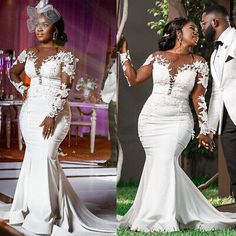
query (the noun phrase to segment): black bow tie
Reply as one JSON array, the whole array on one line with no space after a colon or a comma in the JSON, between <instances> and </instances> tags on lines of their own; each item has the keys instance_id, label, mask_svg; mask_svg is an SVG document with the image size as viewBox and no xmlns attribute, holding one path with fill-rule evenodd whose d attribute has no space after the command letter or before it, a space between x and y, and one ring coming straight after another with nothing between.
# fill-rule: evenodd
<instances>
[{"instance_id":1,"label":"black bow tie","mask_svg":"<svg viewBox=\"0 0 236 236\"><path fill-rule=\"evenodd\" d=\"M215 41L214 44L215 49L218 50L219 46L222 46L223 44L223 42L221 41Z\"/></svg>"}]
</instances>

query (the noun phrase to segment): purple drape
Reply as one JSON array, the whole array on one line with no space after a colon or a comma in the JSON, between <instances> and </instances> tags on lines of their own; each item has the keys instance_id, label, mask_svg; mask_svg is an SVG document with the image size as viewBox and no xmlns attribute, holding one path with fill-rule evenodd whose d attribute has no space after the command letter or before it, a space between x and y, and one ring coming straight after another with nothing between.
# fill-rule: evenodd
<instances>
[{"instance_id":1,"label":"purple drape","mask_svg":"<svg viewBox=\"0 0 236 236\"><path fill-rule=\"evenodd\" d=\"M97 79L99 89L103 78L106 61L107 50L111 48L115 44L116 24L116 0L49 0L50 5L51 4L60 12L64 19L65 23L65 31L68 37L68 42L65 46L73 51L74 51L79 60L77 75L73 85L72 93L70 98L76 97L75 84L80 77L87 74ZM34 0L18 0L16 1L10 0L1 1L0 12L0 49L6 50L11 49L15 50L17 55L24 49L34 46L36 43L34 35L28 32L26 24L27 16L26 7L30 5L34 6L39 2ZM106 134L107 125L105 121L107 114L103 111L98 111L97 133L104 135Z\"/></svg>"}]
</instances>

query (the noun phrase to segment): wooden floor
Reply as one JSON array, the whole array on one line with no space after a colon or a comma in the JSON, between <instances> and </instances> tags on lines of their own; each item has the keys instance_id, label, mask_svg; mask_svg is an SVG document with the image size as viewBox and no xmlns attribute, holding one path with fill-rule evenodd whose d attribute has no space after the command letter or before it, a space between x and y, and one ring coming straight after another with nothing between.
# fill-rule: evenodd
<instances>
[{"instance_id":1,"label":"wooden floor","mask_svg":"<svg viewBox=\"0 0 236 236\"><path fill-rule=\"evenodd\" d=\"M108 137L96 137L95 146L95 150L93 154L90 153L90 146L89 142L90 142L89 136L82 137L84 138L79 137L77 146L76 143L75 138L73 135L71 139L71 144L69 148L68 143L68 137L63 141L60 147L65 155L66 156L59 156L60 161L61 160L74 161L78 161L101 160L105 160L109 159L111 153L110 146L110 141L106 138ZM3 137L1 137L0 142L0 162L8 161L6 162L15 161L22 161L23 159L25 148L21 151L19 151L18 147L17 138L13 138L11 141L11 147L10 149L6 147L6 139Z\"/></svg>"},{"instance_id":2,"label":"wooden floor","mask_svg":"<svg viewBox=\"0 0 236 236\"><path fill-rule=\"evenodd\" d=\"M110 150L110 141L105 137L96 137L95 148L95 152L91 155L89 148L89 135L78 139L78 144L76 145L75 137L71 136L71 144L68 148L68 137L64 140L60 147L65 156L60 156L59 159L64 161L80 161L101 160L105 160L109 159L111 151ZM11 147L9 150L6 146L6 139L3 137L1 137L0 142L0 162L10 162L21 161L23 160L24 152L26 150L19 151L18 148L17 138L13 138L11 141ZM4 221L0 219L0 236L22 236L23 234L17 231L17 230L10 226ZM11 202L12 199L5 199L4 203L5 202ZM2 200L5 196L1 196Z\"/></svg>"}]
</instances>

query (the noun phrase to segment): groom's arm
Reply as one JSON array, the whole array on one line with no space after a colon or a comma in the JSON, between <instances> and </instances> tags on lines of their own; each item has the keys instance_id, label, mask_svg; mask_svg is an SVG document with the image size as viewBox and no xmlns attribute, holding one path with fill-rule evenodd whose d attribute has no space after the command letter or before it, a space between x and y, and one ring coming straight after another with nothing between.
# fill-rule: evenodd
<instances>
[{"instance_id":1,"label":"groom's arm","mask_svg":"<svg viewBox=\"0 0 236 236\"><path fill-rule=\"evenodd\" d=\"M215 134L217 130L219 119L219 115L220 105L220 93L219 89L214 81L213 80L212 86L212 90L211 95L208 112L208 125L210 130Z\"/></svg>"}]
</instances>

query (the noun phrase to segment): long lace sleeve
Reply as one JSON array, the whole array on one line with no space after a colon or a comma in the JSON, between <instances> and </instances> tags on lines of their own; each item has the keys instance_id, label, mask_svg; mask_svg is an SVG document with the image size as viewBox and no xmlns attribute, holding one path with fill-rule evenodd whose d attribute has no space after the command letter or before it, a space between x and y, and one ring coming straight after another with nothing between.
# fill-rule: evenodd
<instances>
[{"instance_id":1,"label":"long lace sleeve","mask_svg":"<svg viewBox=\"0 0 236 236\"><path fill-rule=\"evenodd\" d=\"M10 81L14 86L18 92L22 95L24 94L24 92L28 87L24 85L23 81L21 80L20 75L23 71L24 70L26 59L27 61L28 54L26 50L25 50L20 53L20 54L17 58L17 59L13 64L9 72Z\"/></svg>"},{"instance_id":2,"label":"long lace sleeve","mask_svg":"<svg viewBox=\"0 0 236 236\"><path fill-rule=\"evenodd\" d=\"M130 55L129 50L128 51L124 53L120 53L120 59L124 74L124 75L126 78L129 85L130 86L139 84L150 78L152 73L152 69L153 69L152 65L155 59L155 57L151 54L142 66L136 71L133 66Z\"/></svg>"},{"instance_id":3,"label":"long lace sleeve","mask_svg":"<svg viewBox=\"0 0 236 236\"><path fill-rule=\"evenodd\" d=\"M193 102L194 108L198 118L199 126L200 130L200 134L204 134L205 135L209 133L210 133L210 128L209 130L208 124L207 107L205 99L205 92L206 94L208 84L209 68L206 61L202 58L200 58L202 59L195 62L195 66L197 74L195 85L192 95Z\"/></svg>"},{"instance_id":4,"label":"long lace sleeve","mask_svg":"<svg viewBox=\"0 0 236 236\"><path fill-rule=\"evenodd\" d=\"M52 102L50 111L49 112L47 116L48 117L54 118L63 110L69 94L71 90L72 81L73 81L75 74L76 68L76 64L78 61L71 52L61 52L62 67L61 74L61 83L60 90L59 88L57 94Z\"/></svg>"}]
</instances>

